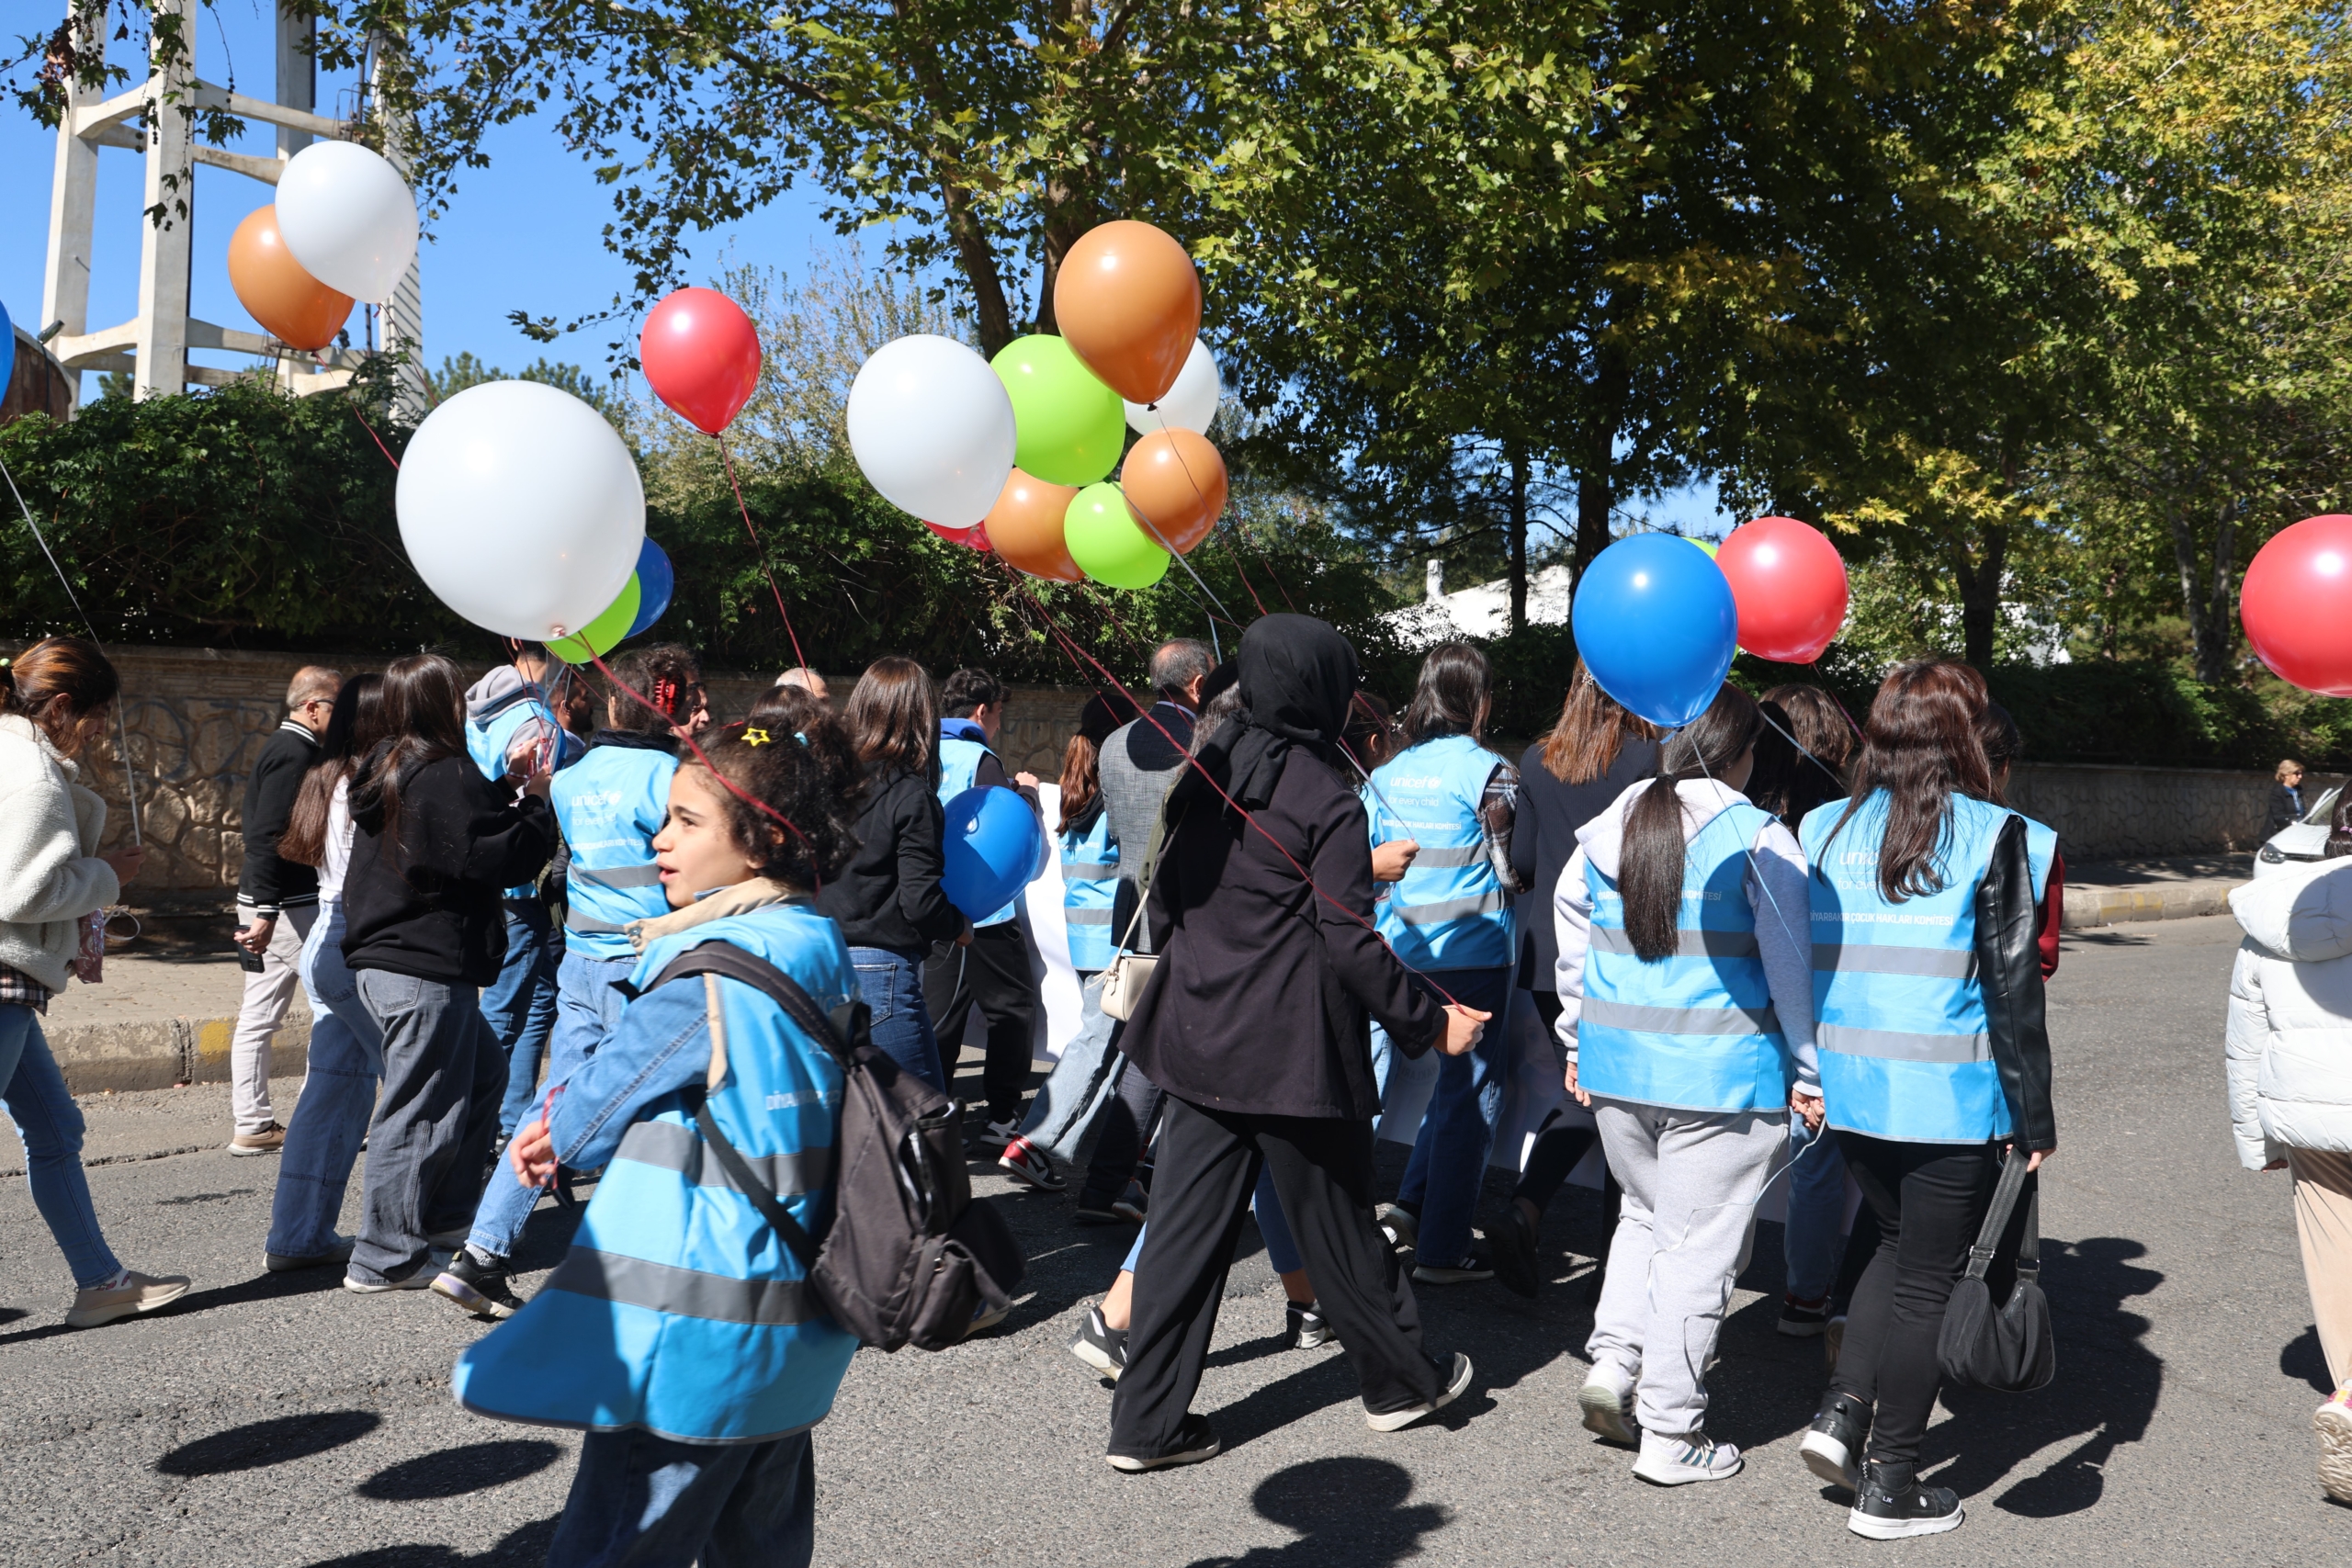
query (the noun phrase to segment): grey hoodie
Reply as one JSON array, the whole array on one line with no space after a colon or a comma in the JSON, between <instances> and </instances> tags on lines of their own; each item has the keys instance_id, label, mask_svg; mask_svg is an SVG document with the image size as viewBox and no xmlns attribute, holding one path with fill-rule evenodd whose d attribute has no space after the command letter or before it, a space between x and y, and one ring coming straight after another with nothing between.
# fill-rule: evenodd
<instances>
[{"instance_id":1,"label":"grey hoodie","mask_svg":"<svg viewBox=\"0 0 2352 1568\"><path fill-rule=\"evenodd\" d=\"M1755 911L1758 943L1774 1008L1796 1064L1796 1087L1811 1097L1821 1093L1814 1031L1811 926L1807 863L1796 839L1776 819L1770 819L1752 844L1744 889ZM1555 1030L1572 1062L1577 1057L1583 978L1593 900L1585 870L1589 863L1614 881L1619 873L1625 814L1632 801L1655 781L1643 779L1630 787L1577 833L1577 848L1564 871L1552 898L1559 954L1555 976L1562 1011ZM1700 780L1678 784L1686 844L1721 812L1747 797L1716 781Z\"/></svg>"},{"instance_id":2,"label":"grey hoodie","mask_svg":"<svg viewBox=\"0 0 2352 1568\"><path fill-rule=\"evenodd\" d=\"M465 697L469 724L483 727L511 705L544 698L537 684L526 682L511 664L494 668L467 691ZM510 763L520 762L543 745L554 727L543 716L521 724L508 741L507 755Z\"/></svg>"}]
</instances>

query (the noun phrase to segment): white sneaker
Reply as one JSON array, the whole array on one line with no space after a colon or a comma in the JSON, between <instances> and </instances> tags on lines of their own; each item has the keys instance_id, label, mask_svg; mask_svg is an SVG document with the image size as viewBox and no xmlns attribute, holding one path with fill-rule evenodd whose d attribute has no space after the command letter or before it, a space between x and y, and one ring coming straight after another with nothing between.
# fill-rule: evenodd
<instances>
[{"instance_id":1,"label":"white sneaker","mask_svg":"<svg viewBox=\"0 0 2352 1568\"><path fill-rule=\"evenodd\" d=\"M1634 1380L1613 1367L1597 1363L1577 1395L1584 1427L1607 1440L1627 1447L1636 1446L1641 1440L1634 1420Z\"/></svg>"},{"instance_id":2,"label":"white sneaker","mask_svg":"<svg viewBox=\"0 0 2352 1568\"><path fill-rule=\"evenodd\" d=\"M2348 1384L2315 1411L2312 1425L2322 1444L2317 1474L2326 1495L2339 1501L2352 1501L2352 1382Z\"/></svg>"},{"instance_id":3,"label":"white sneaker","mask_svg":"<svg viewBox=\"0 0 2352 1568\"><path fill-rule=\"evenodd\" d=\"M1633 1471L1636 1476L1659 1485L1677 1485L1693 1482L1726 1479L1739 1472L1745 1463L1740 1452L1734 1445L1715 1443L1702 1431L1677 1437L1645 1431L1641 1436L1640 1453Z\"/></svg>"}]
</instances>

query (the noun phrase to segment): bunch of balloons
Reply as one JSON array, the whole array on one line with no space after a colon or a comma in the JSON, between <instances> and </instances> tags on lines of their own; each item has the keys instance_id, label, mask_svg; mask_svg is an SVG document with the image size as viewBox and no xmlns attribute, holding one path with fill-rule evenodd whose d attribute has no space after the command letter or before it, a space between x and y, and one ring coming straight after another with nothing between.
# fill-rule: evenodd
<instances>
[{"instance_id":1,"label":"bunch of balloons","mask_svg":"<svg viewBox=\"0 0 2352 1568\"><path fill-rule=\"evenodd\" d=\"M2290 683L2327 696L2352 696L2352 514L2323 514L2304 519L2278 533L2262 547L2247 568L2240 594L2240 615L2251 648L2270 670Z\"/></svg>"},{"instance_id":2,"label":"bunch of balloons","mask_svg":"<svg viewBox=\"0 0 2352 1568\"><path fill-rule=\"evenodd\" d=\"M1818 659L1841 627L1849 599L1844 566L1834 546L1821 532L1793 518L1767 517L1741 525L1713 551L1663 533L1636 535L1612 544L1589 565L1577 585L1571 617L1578 653L1601 688L1634 715L1666 728L1680 728L1703 713L1719 691L1738 647L1768 660L1809 663Z\"/></svg>"},{"instance_id":3,"label":"bunch of balloons","mask_svg":"<svg viewBox=\"0 0 2352 1568\"><path fill-rule=\"evenodd\" d=\"M388 300L415 258L419 230L413 197L398 171L379 154L355 142L321 140L296 152L280 172L276 202L250 213L232 235L227 258L232 288L249 313L273 336L297 350L316 351L334 342L356 299L377 304Z\"/></svg>"},{"instance_id":4,"label":"bunch of balloons","mask_svg":"<svg viewBox=\"0 0 2352 1568\"><path fill-rule=\"evenodd\" d=\"M1193 262L1176 240L1148 223L1116 220L1088 231L1063 258L1053 294L1059 333L1020 337L989 361L947 337L918 333L883 345L864 365L850 392L846 421L854 456L877 491L949 540L995 553L1027 574L1070 583L1090 578L1114 587L1147 588L1206 537L1226 507L1229 480L1221 457L1206 436L1221 394L1215 363L1198 337L1202 292Z\"/></svg>"}]
</instances>

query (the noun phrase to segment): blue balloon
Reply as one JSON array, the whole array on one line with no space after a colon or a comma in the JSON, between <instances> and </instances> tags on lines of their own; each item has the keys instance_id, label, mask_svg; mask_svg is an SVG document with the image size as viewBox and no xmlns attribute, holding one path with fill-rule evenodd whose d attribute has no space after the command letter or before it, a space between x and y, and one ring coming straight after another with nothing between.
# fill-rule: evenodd
<instances>
[{"instance_id":1,"label":"blue balloon","mask_svg":"<svg viewBox=\"0 0 2352 1568\"><path fill-rule=\"evenodd\" d=\"M8 389L15 352L15 335L13 326L4 303L0 303L0 397L4 397Z\"/></svg>"},{"instance_id":2,"label":"blue balloon","mask_svg":"<svg viewBox=\"0 0 2352 1568\"><path fill-rule=\"evenodd\" d=\"M1737 631L1737 613L1729 582L1713 559L1677 536L1644 533L1613 543L1591 562L1576 586L1571 617L1578 653L1601 689L1633 714L1667 728L1679 728L1704 713L1721 688L1733 660Z\"/></svg>"},{"instance_id":3,"label":"blue balloon","mask_svg":"<svg viewBox=\"0 0 2352 1568\"><path fill-rule=\"evenodd\" d=\"M622 640L637 636L650 627L666 612L674 592L674 571L667 555L648 536L643 541L636 570L640 589L640 605L638 614Z\"/></svg>"},{"instance_id":4,"label":"blue balloon","mask_svg":"<svg viewBox=\"0 0 2352 1568\"><path fill-rule=\"evenodd\" d=\"M978 786L961 793L946 805L942 887L952 904L972 920L979 920L1000 912L1042 868L1044 832L1036 813L1018 793L1005 787Z\"/></svg>"}]
</instances>

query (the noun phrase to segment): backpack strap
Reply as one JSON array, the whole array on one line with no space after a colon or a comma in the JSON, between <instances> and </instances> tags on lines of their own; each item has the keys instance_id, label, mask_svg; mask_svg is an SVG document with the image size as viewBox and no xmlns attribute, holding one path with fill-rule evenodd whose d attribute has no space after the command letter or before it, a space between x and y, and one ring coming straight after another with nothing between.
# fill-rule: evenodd
<instances>
[{"instance_id":1,"label":"backpack strap","mask_svg":"<svg viewBox=\"0 0 2352 1568\"><path fill-rule=\"evenodd\" d=\"M712 1045L712 1088L723 1074L725 1029L716 979L722 975L750 985L776 1002L802 1028L846 1066L850 1056L842 1042L847 1032L818 1008L814 998L785 972L746 950L722 941L701 943L672 961L647 989L693 973L705 976ZM725 1134L707 1108L707 1088L695 1092L696 1127L718 1162L792 1253L806 1275L814 1272L818 1255L817 1243L783 1205L778 1196L757 1176L741 1152Z\"/></svg>"}]
</instances>

